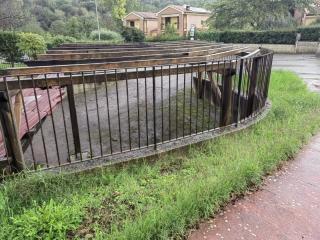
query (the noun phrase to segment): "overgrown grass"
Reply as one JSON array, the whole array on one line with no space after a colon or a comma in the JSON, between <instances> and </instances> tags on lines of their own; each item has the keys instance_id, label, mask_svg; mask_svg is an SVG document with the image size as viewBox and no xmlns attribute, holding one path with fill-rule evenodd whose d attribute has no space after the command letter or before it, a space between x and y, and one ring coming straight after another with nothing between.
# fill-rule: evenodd
<instances>
[{"instance_id":1,"label":"overgrown grass","mask_svg":"<svg viewBox=\"0 0 320 240\"><path fill-rule=\"evenodd\" d=\"M256 125L244 131L210 141L200 146L191 147L187 150L163 155L156 161L143 161L119 167L111 167L88 173L53 176L45 174L22 176L5 182L0 189L0 239L52 239L75 238L120 239L156 239L179 238L200 219L210 216L234 197L243 194L247 189L260 183L263 175L272 172L284 161L293 157L304 143L318 130L320 123L320 96L307 90L305 85L293 72L273 72L270 93L272 104L272 110L266 118Z\"/></svg>"}]
</instances>

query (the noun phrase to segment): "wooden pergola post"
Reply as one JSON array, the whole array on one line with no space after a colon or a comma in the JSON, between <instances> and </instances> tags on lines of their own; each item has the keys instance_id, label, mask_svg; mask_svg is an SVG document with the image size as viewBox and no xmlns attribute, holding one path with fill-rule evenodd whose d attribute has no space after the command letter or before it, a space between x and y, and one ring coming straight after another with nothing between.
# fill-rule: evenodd
<instances>
[{"instance_id":1,"label":"wooden pergola post","mask_svg":"<svg viewBox=\"0 0 320 240\"><path fill-rule=\"evenodd\" d=\"M80 136L79 132L78 121L77 117L76 108L74 96L74 91L72 83L71 85L67 85L67 94L69 106L70 116L71 123L72 129L73 139L75 150L75 154L77 157L77 154L81 154L81 149Z\"/></svg>"},{"instance_id":2,"label":"wooden pergola post","mask_svg":"<svg viewBox=\"0 0 320 240\"><path fill-rule=\"evenodd\" d=\"M26 169L22 147L21 142L19 136L19 128L18 128L14 109L12 109L10 96L4 91L0 91L0 118L2 133L4 140L6 148L7 153L7 157L9 161L10 166L16 171L21 171Z\"/></svg>"},{"instance_id":3,"label":"wooden pergola post","mask_svg":"<svg viewBox=\"0 0 320 240\"><path fill-rule=\"evenodd\" d=\"M260 57L257 57L253 59L253 60L251 73L249 77L249 89L248 93L247 112L247 116L249 116L253 113L254 109L254 103L256 96L256 88L258 79L259 69Z\"/></svg>"},{"instance_id":4,"label":"wooden pergola post","mask_svg":"<svg viewBox=\"0 0 320 240\"><path fill-rule=\"evenodd\" d=\"M231 69L229 69L224 71L222 78L223 83L222 88L222 103L221 110L220 123L220 127L228 126L228 125L232 124L233 120L232 103L233 95L232 82L232 78L235 73L236 72Z\"/></svg>"}]
</instances>

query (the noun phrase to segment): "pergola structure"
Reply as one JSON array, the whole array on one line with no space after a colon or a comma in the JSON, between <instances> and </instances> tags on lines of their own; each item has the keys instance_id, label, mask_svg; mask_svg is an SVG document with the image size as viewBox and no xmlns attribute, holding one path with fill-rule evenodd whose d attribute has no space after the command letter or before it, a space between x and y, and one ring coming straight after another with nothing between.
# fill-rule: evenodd
<instances>
[{"instance_id":1,"label":"pergola structure","mask_svg":"<svg viewBox=\"0 0 320 240\"><path fill-rule=\"evenodd\" d=\"M150 147L154 149L168 141L172 141L209 131L213 131L238 123L244 119L251 117L265 107L273 54L265 49L236 48L230 45L197 41L182 41L167 43L148 43L115 45L95 44L64 44L38 56L36 60L26 62L28 67L3 70L0 85L0 116L6 150L2 162L6 161L14 170L26 169L25 150L32 148L33 135L41 134L46 162L39 164L35 158L34 147L30 150L34 169L40 164L45 168L58 167L88 160L105 157ZM58 161L56 165L48 160L49 154L45 146L46 129L42 129L42 123L47 116L41 117L38 110L42 105L37 100L37 90L47 90L48 99L46 103L50 110L48 115L54 112L55 105L59 105L59 101L52 103L51 92L55 89L59 91L61 101L67 101L68 111L63 113L66 144L73 146L68 146L67 153L62 153L57 139L60 125L54 122L55 118L51 116L53 141ZM95 108L97 116L94 121L98 130L97 145L93 144L94 140L90 134L90 116L87 105L86 87L94 84ZM23 95L26 89L33 89L35 94L34 104L38 123L30 130L30 117L26 112L26 102ZM108 95L108 88L112 81L116 84L114 88L115 98L114 102L117 113L114 117L117 121L119 150L115 151L111 140L114 136L112 123L112 99ZM79 111L85 111L89 138L86 146L90 149L86 157L83 156L83 140L79 115ZM102 104L106 109L106 120L109 124L108 130L102 128L101 100L99 89L106 89L106 103ZM74 90L76 86L83 86L85 107L78 106ZM65 115L70 119L71 133L69 137L67 130ZM127 122L123 124L122 108L127 109ZM137 132L138 142L135 149L132 135ZM174 114L175 119L174 127L171 119L172 107L176 108ZM20 132L22 118L25 122L25 132ZM108 132L110 139L106 144L104 137L104 131ZM129 135L127 145L123 146L124 139L122 135ZM169 110L169 115L164 114L167 99ZM133 88L128 82L135 80L137 84ZM169 126L167 131L165 125L166 117L168 117ZM141 120L141 112L145 112L146 119ZM143 143L141 135L145 135L147 143ZM142 134L141 125L148 125ZM126 101L122 102L122 94L126 94ZM140 105L142 100L145 105L142 111ZM145 82L144 88L140 89L141 82ZM141 95L141 91L145 92L143 101ZM201 130L198 121L203 121ZM179 129L179 124L183 124L183 130ZM96 145L100 146L100 150L95 150ZM197 114L192 116L193 108ZM186 133L186 124L190 129ZM130 93L135 92L130 100ZM191 113L186 118L186 111ZM132 120L137 113L137 120ZM175 137L170 136L175 130ZM181 94L184 100L179 100ZM161 125L162 131L157 130ZM196 99L192 96L196 92ZM153 87L148 89L147 84ZM127 127L126 133L122 132ZM192 122L195 117L196 123Z\"/></svg>"}]
</instances>

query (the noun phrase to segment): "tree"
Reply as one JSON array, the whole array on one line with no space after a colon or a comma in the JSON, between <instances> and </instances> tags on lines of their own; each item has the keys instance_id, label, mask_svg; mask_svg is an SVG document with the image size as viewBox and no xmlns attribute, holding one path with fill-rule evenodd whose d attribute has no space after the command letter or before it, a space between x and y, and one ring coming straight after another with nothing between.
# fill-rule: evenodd
<instances>
[{"instance_id":1,"label":"tree","mask_svg":"<svg viewBox=\"0 0 320 240\"><path fill-rule=\"evenodd\" d=\"M38 53L39 54L44 53L46 49L46 44L44 38L40 35L32 33L19 33L19 39L17 45L19 47L20 51L35 59Z\"/></svg>"},{"instance_id":2,"label":"tree","mask_svg":"<svg viewBox=\"0 0 320 240\"><path fill-rule=\"evenodd\" d=\"M22 0L0 0L0 28L4 30L7 30L14 29L17 27L21 26L24 22L26 18L26 14L23 10L23 4Z\"/></svg>"},{"instance_id":3,"label":"tree","mask_svg":"<svg viewBox=\"0 0 320 240\"><path fill-rule=\"evenodd\" d=\"M9 62L10 62L12 67L14 67L14 63L20 61L22 56L22 54L18 47L19 38L17 34L13 32L9 32L3 31L5 32L0 32L0 57L5 59Z\"/></svg>"},{"instance_id":4,"label":"tree","mask_svg":"<svg viewBox=\"0 0 320 240\"><path fill-rule=\"evenodd\" d=\"M114 4L112 9L112 13L113 17L117 20L122 20L122 19L126 14L126 0L113 0Z\"/></svg>"},{"instance_id":5,"label":"tree","mask_svg":"<svg viewBox=\"0 0 320 240\"><path fill-rule=\"evenodd\" d=\"M219 0L211 5L213 13L209 21L211 26L218 29L258 29L256 30L274 28L278 25L285 25L284 23L289 25L293 23L293 17L296 9L302 9L306 7L310 7L314 0L276 0L278 1L270 0Z\"/></svg>"}]
</instances>

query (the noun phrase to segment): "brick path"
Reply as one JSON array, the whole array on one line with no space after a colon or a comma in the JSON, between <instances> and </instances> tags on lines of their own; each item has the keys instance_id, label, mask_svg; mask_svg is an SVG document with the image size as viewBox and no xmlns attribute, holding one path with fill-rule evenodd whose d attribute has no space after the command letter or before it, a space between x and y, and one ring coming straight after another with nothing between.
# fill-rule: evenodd
<instances>
[{"instance_id":1,"label":"brick path","mask_svg":"<svg viewBox=\"0 0 320 240\"><path fill-rule=\"evenodd\" d=\"M259 191L245 197L245 198L228 205L223 212L207 222L200 225L200 229L190 233L189 240L195 240L202 239L211 240L215 239L246 240L254 239L265 240L293 240L297 239L316 240L320 239L320 133L312 139L312 140L298 155L295 160L291 162L278 173L266 179L265 183Z\"/></svg>"}]
</instances>

